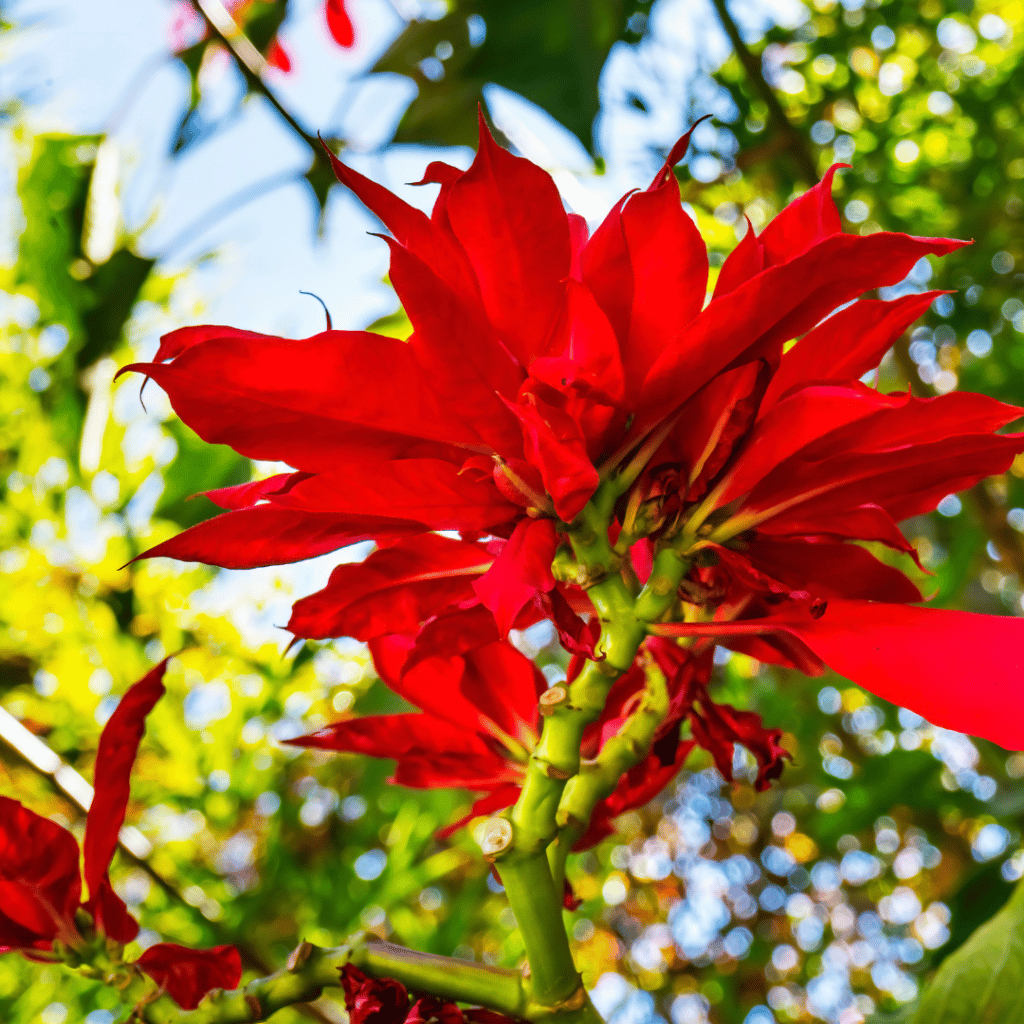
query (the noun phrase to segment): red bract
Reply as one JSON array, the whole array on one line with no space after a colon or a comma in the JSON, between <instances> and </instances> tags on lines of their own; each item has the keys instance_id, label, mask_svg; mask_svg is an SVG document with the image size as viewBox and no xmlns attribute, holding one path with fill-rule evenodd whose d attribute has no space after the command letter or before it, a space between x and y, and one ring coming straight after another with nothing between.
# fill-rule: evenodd
<instances>
[{"instance_id":1,"label":"red bract","mask_svg":"<svg viewBox=\"0 0 1024 1024\"><path fill-rule=\"evenodd\" d=\"M684 209L671 167L687 150L684 135L646 191L624 196L590 237L583 219L566 212L552 180L544 171L498 147L482 125L479 152L468 171L433 162L422 180L441 186L429 217L335 159L335 172L390 231L391 280L414 329L408 343L364 332L330 331L298 342L219 327L187 327L164 337L154 362L132 365L165 388L175 409L202 437L258 459L283 460L296 472L210 494L227 511L146 552L237 568L298 560L369 538L382 547L365 569L342 567L326 590L297 604L291 625L297 636L403 634L416 643L408 664L445 653L443 642L459 642L469 610L490 641L542 616L554 620L567 647L592 654L595 638L580 617L591 609L583 588L555 582L550 561L603 479L636 480L617 506L612 540L626 533L636 574L645 581L656 551L671 546L689 566L670 618L694 623L757 619L781 601L820 611L832 601L872 602L872 615L902 622L900 658L890 659L861 643L859 680L895 678L885 695L927 714L921 682L900 666L927 662L933 633L927 618L899 616L923 597L899 520L932 510L942 497L1005 470L1024 447L1024 435L1000 433L1021 411L984 396L954 393L932 399L880 394L859 381L939 293L855 301L862 293L900 282L922 257L949 253L967 243L890 233L845 235L831 195L834 171L788 206L757 237L751 229L726 262L707 302L708 260L698 230ZM815 672L821 661L794 633L775 628L735 641ZM963 727L1017 746L1024 739L995 703L980 707ZM999 647L1018 643L1019 622L1007 618L983 627ZM946 642L968 650L975 619L963 618ZM459 531L462 541L438 542L434 531ZM476 600L493 614L492 625L481 626Z\"/></svg>"},{"instance_id":2,"label":"red bract","mask_svg":"<svg viewBox=\"0 0 1024 1024\"><path fill-rule=\"evenodd\" d=\"M133 941L140 928L111 886L108 873L129 799L129 777L144 730L145 718L163 693L166 659L126 691L101 733L94 779L94 797L87 814L83 855L84 873L79 871L79 846L70 832L8 798L0 796L0 953L17 950L32 958L59 959L53 943L80 949L84 941L76 915L80 908L91 916L96 932L122 944ZM136 963L188 1010L213 987L235 988L240 980L241 968L237 951L232 946L198 951L162 942L147 949ZM88 902L80 903L83 877L89 892Z\"/></svg>"},{"instance_id":3,"label":"red bract","mask_svg":"<svg viewBox=\"0 0 1024 1024\"><path fill-rule=\"evenodd\" d=\"M355 37L353 24L345 6L344 0L326 0L324 11L328 29L332 38L337 45L343 48L350 48L354 45Z\"/></svg>"},{"instance_id":4,"label":"red bract","mask_svg":"<svg viewBox=\"0 0 1024 1024\"><path fill-rule=\"evenodd\" d=\"M449 657L421 656L418 644L405 637L387 636L369 643L379 674L398 695L421 708L423 712L347 719L291 741L294 745L396 759L396 769L391 782L417 788L459 787L486 793L465 817L441 831L445 836L475 817L509 806L517 799L528 756L538 741L541 723L536 704L547 683L531 662L507 643L496 642ZM590 827L575 848L586 849L611 832L611 820L620 813L649 802L679 770L696 742L710 750L725 778L732 779L733 743L740 742L753 751L761 767L757 782L760 789L780 773L787 752L778 745L780 730L765 731L756 714L713 703L705 690L711 667L709 645L699 657L668 640L652 637L647 646L667 678L671 702L668 716L658 731L649 756L622 778L615 792L599 804ZM584 736L582 756L596 757L607 740L616 735L637 703L646 683L644 670L637 664L613 686L605 711ZM680 728L688 719L696 739L680 740ZM584 661L580 655L570 668L570 680ZM412 651L419 659L410 665Z\"/></svg>"}]
</instances>

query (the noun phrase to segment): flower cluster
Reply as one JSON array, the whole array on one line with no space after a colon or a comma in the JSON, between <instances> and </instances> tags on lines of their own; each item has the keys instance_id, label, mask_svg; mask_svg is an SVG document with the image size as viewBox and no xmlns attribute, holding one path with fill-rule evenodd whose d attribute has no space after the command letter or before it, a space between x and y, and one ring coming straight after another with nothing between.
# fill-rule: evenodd
<instances>
[{"instance_id":1,"label":"flower cluster","mask_svg":"<svg viewBox=\"0 0 1024 1024\"><path fill-rule=\"evenodd\" d=\"M479 151L468 171L432 162L421 183L440 186L429 216L335 159L336 174L390 230L390 278L414 329L408 340L334 329L294 341L225 327L187 327L163 337L154 361L130 365L164 387L176 412L204 439L295 470L207 494L225 512L146 552L234 568L292 562L370 538L377 549L362 565L340 565L324 590L296 603L288 628L299 638L356 637L369 643L380 677L424 713L342 721L298 742L398 758L396 781L413 786L464 786L486 794L475 813L513 803L539 732L545 681L508 642L509 631L550 619L573 660L568 677L607 658L608 701L590 715L582 755L593 760L625 726L652 671L663 673L669 697L645 759L633 766L595 812L585 843L599 834L608 816L654 796L695 743L707 748L728 778L734 741L756 753L762 785L780 772L785 751L755 715L715 704L706 693L713 643L813 675L830 668L933 721L1014 747L1024 744L1024 699L1018 686L1024 621L917 607L925 574L897 522L930 511L946 495L1006 469L1024 446L1024 435L1001 433L1022 411L981 395L954 393L931 399L879 392L861 381L939 293L910 294L889 302L860 295L901 281L922 257L950 253L966 242L886 233L844 235L831 195L834 171L784 209L759 236L749 229L710 287L707 250L681 199L671 168L687 151L684 135L647 189L624 196L595 231L565 207L549 175L497 146L482 124ZM607 630L613 610L598 590L614 580L631 607L621 613L643 633L620 660ZM656 609L641 617L633 599Z\"/></svg>"},{"instance_id":2,"label":"flower cluster","mask_svg":"<svg viewBox=\"0 0 1024 1024\"><path fill-rule=\"evenodd\" d=\"M103 729L98 747L93 800L87 815L82 857L85 870L79 872L79 846L70 831L26 808L12 798L0 797L0 952L19 951L31 959L46 961L65 960L74 964L90 964L97 938L108 957L111 940L117 950L136 938L140 928L112 887L108 875L129 798L129 777L144 730L144 720L162 694L166 659L128 690ZM150 945L127 969L146 973L184 1009L194 1009L205 994L213 988L237 988L241 975L240 957L233 945L196 950L169 943ZM88 900L82 901L82 881L88 889Z\"/></svg>"}]
</instances>

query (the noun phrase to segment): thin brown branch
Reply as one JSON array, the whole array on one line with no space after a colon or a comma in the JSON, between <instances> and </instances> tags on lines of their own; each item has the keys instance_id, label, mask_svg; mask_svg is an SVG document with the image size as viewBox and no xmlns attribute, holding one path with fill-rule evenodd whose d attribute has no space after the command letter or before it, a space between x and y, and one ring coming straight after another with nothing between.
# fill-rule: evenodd
<instances>
[{"instance_id":1,"label":"thin brown branch","mask_svg":"<svg viewBox=\"0 0 1024 1024\"><path fill-rule=\"evenodd\" d=\"M791 123L777 96L765 77L760 58L751 51L744 41L735 22L728 11L726 0L712 0L721 25L727 34L751 83L767 106L776 131L787 139L786 149L797 164L801 174L811 183L819 180L816 164L803 136Z\"/></svg>"}]
</instances>

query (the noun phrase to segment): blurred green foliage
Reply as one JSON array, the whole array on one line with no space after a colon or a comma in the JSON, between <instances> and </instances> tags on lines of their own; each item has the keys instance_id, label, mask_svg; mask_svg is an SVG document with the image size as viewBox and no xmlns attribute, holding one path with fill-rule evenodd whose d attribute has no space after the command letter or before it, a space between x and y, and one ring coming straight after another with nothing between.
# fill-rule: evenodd
<instances>
[{"instance_id":1,"label":"blurred green foliage","mask_svg":"<svg viewBox=\"0 0 1024 1024\"><path fill-rule=\"evenodd\" d=\"M216 614L216 580L208 569L160 561L120 567L140 551L215 511L205 499L186 496L263 472L227 450L201 444L150 387L143 412L133 381L111 382L176 289L121 236L98 237L96 212L113 199L102 178L103 139L21 135L19 191L24 217L17 266L4 271L0 372L0 703L87 779L113 698L166 653L182 650L147 732L128 816L154 846L145 864L120 855L114 881L144 924L143 941L236 942L252 975L278 963L298 937L332 944L358 926L420 948L514 967L522 956L513 918L466 831L443 843L433 833L468 807L468 794L417 793L387 785L388 765L289 750L280 740L342 715L381 712L393 704L358 643L310 645L284 659L274 644L253 645L240 610ZM583 905L571 916L575 953L609 1016L636 1024L669 1016L675 1024L903 1018L934 967L940 970L917 1020L984 1020L974 996L992 948L1021 946L1018 901L994 918L1023 872L1024 756L940 731L838 679L811 681L735 656L718 668L717 696L783 727L794 761L771 791L724 787L700 752L657 802L619 819L615 836L570 863L569 877ZM881 366L880 387L943 393L962 386L1024 405L1024 77L1024 6L1020 0L816 3L793 28L774 27L711 73L695 72L693 96L717 95L719 126L694 133L701 176L679 169L681 188L719 265L750 220L756 230L809 182L802 168L851 162L834 189L848 231L894 230L975 238L975 246L915 271L914 287L954 288ZM453 1L439 20L411 21L373 69L411 75L420 90L398 128L397 140L471 144L481 87L494 82L525 95L591 146L599 73L614 41L643 47L647 5L595 0L578 9L544 0L521 5ZM903 524L947 605L1021 615L1024 463L939 513ZM0 1018L13 1024L59 1024L64 1019L106 1024L117 1010L111 991L5 955L0 961ZM10 748L0 745L0 790L82 832L82 812ZM207 42L181 54L194 89L173 153L197 140L198 70ZM285 3L252 4L245 27L262 49L285 16ZM336 992L317 1003L324 1019L341 1019ZM408 333L400 313L374 325L381 333ZM533 650L548 663L559 654L542 636ZM270 597L255 584L244 600L255 608ZM1019 995L1012 972L992 992ZM784 122L765 103L766 88L778 99Z\"/></svg>"}]
</instances>

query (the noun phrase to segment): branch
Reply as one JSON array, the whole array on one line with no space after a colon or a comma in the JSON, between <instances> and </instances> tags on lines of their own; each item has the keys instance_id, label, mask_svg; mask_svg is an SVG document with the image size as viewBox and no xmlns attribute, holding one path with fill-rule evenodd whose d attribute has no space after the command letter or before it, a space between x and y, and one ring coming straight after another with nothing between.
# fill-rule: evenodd
<instances>
[{"instance_id":1,"label":"branch","mask_svg":"<svg viewBox=\"0 0 1024 1024\"><path fill-rule=\"evenodd\" d=\"M761 60L746 46L736 24L729 13L725 0L712 0L721 25L727 34L747 75L767 106L770 116L778 131L789 139L789 151L795 160L802 174L812 183L820 180L816 165L803 137L791 123L774 91L764 76Z\"/></svg>"},{"instance_id":2,"label":"branch","mask_svg":"<svg viewBox=\"0 0 1024 1024\"><path fill-rule=\"evenodd\" d=\"M317 998L325 987L340 987L340 970L349 962L370 976L394 978L417 994L432 995L450 1001L480 1004L507 1015L521 1017L531 1013L524 994L522 976L516 972L419 952L385 942L376 941L359 932L339 947L321 948L304 941L292 953L285 968L269 976L253 980L239 989L228 991L217 989L209 993L194 1011L183 1010L166 994L139 1006L137 1016L150 1024L241 1024L264 1021L280 1009ZM530 1019L541 1019L543 1011Z\"/></svg>"},{"instance_id":3,"label":"branch","mask_svg":"<svg viewBox=\"0 0 1024 1024\"><path fill-rule=\"evenodd\" d=\"M251 89L264 97L285 121L313 150L314 162L323 160L322 149L317 139L305 131L280 102L262 78L268 66L267 62L245 34L221 0L192 0L210 30L229 50Z\"/></svg>"}]
</instances>

